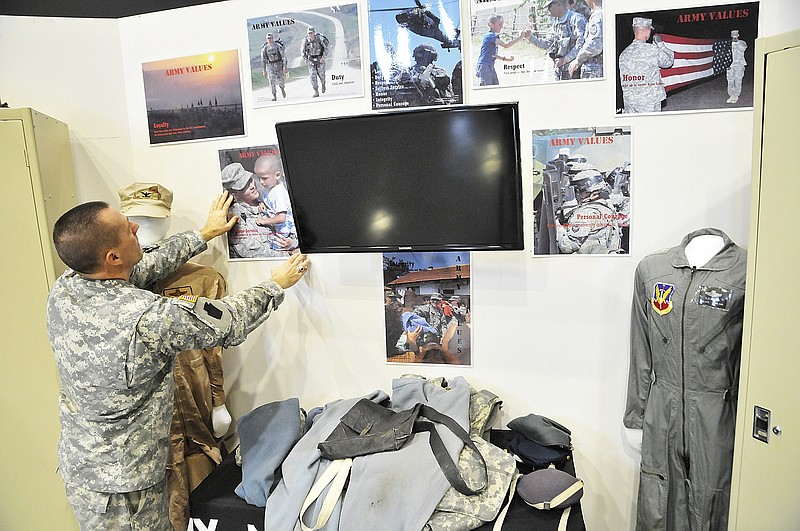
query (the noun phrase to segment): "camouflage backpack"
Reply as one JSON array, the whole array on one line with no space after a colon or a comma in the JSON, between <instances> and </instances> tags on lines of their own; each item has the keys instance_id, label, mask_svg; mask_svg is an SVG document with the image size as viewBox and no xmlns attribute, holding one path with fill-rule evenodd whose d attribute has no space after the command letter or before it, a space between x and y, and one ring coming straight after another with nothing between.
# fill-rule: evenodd
<instances>
[{"instance_id":1,"label":"camouflage backpack","mask_svg":"<svg viewBox=\"0 0 800 531\"><path fill-rule=\"evenodd\" d=\"M488 432L498 415L502 402L497 396L486 390L478 392L472 391L470 398L470 436L484 459L488 473L488 487L476 495L463 495L451 487L445 494L422 531L469 531L495 519L499 512L513 477L517 474L515 459L512 455L487 441L483 438ZM482 480L483 472L471 456L472 450L466 446L462 451L457 465L461 475L468 484L476 484Z\"/></svg>"}]
</instances>

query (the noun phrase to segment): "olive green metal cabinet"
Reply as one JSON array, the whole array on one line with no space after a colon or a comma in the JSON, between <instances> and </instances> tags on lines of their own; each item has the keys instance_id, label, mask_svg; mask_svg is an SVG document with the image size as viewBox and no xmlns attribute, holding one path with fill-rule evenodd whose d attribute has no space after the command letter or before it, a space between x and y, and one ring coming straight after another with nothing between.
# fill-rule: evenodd
<instances>
[{"instance_id":1,"label":"olive green metal cabinet","mask_svg":"<svg viewBox=\"0 0 800 531\"><path fill-rule=\"evenodd\" d=\"M751 216L740 388L731 495L730 529L748 530L784 530L800 528L800 390L800 343L796 334L800 325L800 304L797 297L800 266L800 247L797 230L800 207L800 181L795 154L800 138L800 103L796 90L800 83L800 30L792 32L756 40L754 63L755 80Z\"/></svg>"},{"instance_id":2,"label":"olive green metal cabinet","mask_svg":"<svg viewBox=\"0 0 800 531\"><path fill-rule=\"evenodd\" d=\"M0 173L2 177L0 239L3 249L1 263L4 286L0 314L3 332L3 347L0 351L0 373L4 382L0 387L0 445L3 461L0 485L0 529L78 529L64 493L63 483L57 470L58 412L59 381L44 322L46 298L53 280L65 269L52 248L51 235L53 223L64 212L76 204L76 190L68 127L64 123L31 109L2 109L0 113Z\"/></svg>"}]
</instances>

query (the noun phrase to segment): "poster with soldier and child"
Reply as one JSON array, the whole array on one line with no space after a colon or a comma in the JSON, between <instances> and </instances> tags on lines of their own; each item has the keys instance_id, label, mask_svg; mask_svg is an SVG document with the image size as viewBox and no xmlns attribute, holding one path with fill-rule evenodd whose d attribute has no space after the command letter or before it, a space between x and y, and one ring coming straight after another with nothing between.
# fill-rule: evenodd
<instances>
[{"instance_id":1,"label":"poster with soldier and child","mask_svg":"<svg viewBox=\"0 0 800 531\"><path fill-rule=\"evenodd\" d=\"M631 226L631 135L629 125L533 131L534 201L533 256L564 255L629 255L629 237Z\"/></svg>"},{"instance_id":2,"label":"poster with soldier and child","mask_svg":"<svg viewBox=\"0 0 800 531\"><path fill-rule=\"evenodd\" d=\"M357 3L346 4L337 4L311 10L267 15L246 20L249 51L248 58L254 108L267 106L357 97L364 94Z\"/></svg>"},{"instance_id":3,"label":"poster with soldier and child","mask_svg":"<svg viewBox=\"0 0 800 531\"><path fill-rule=\"evenodd\" d=\"M368 26L370 45L370 68L372 110L456 104L463 103L463 87L460 16L460 0L450 0L424 4L419 0L368 0Z\"/></svg>"},{"instance_id":4,"label":"poster with soldier and child","mask_svg":"<svg viewBox=\"0 0 800 531\"><path fill-rule=\"evenodd\" d=\"M570 81L602 79L604 75L604 53L602 2L597 0L470 0L471 18L470 39L474 70L471 83L476 89Z\"/></svg>"},{"instance_id":5,"label":"poster with soldier and child","mask_svg":"<svg viewBox=\"0 0 800 531\"><path fill-rule=\"evenodd\" d=\"M470 366L472 362L471 351L471 303L470 252L396 252L383 254L383 268L386 356L387 363L419 363Z\"/></svg>"},{"instance_id":6,"label":"poster with soldier and child","mask_svg":"<svg viewBox=\"0 0 800 531\"><path fill-rule=\"evenodd\" d=\"M284 259L299 251L292 206L286 186L281 156L277 145L262 145L219 150L220 175L222 188L231 194L234 200L229 209L229 216L238 216L238 222L227 234L229 260L257 260Z\"/></svg>"}]
</instances>

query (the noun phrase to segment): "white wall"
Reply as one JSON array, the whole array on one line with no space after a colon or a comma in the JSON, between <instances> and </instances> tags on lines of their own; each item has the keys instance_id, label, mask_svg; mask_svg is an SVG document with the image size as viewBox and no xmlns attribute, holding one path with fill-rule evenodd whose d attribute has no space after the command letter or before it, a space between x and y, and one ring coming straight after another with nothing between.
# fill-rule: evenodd
<instances>
[{"instance_id":1,"label":"white wall","mask_svg":"<svg viewBox=\"0 0 800 531\"><path fill-rule=\"evenodd\" d=\"M629 311L634 267L647 252L678 244L687 232L710 225L723 229L741 246L747 245L752 123L752 111L623 117L614 117L614 75L599 82L512 88L467 92L467 102L520 101L523 149L530 144L531 130L613 124L632 125L635 163L631 257L568 259L554 257L532 259L529 252L472 253L474 367L455 369L385 365L384 360L381 259L379 255L316 255L305 282L293 288L277 313L242 345L225 351L227 403L235 418L268 401L297 396L307 409L336 398L360 395L378 387L389 391L392 379L410 371L429 376L463 375L474 387L490 389L505 400L502 422L532 412L548 415L572 428L578 473L587 484L583 507L589 529L632 529L639 455L627 444L621 422L627 376ZM143 62L233 48L247 50L245 19L275 12L319 7L322 3L301 0L277 9L257 0L231 1L127 18L119 21L0 17L0 97L15 107L32 107L70 124L81 200L101 199L116 203L116 191L134 180L155 180L173 189L176 197L170 233L202 224L210 200L219 190L217 149L275 143L275 121L370 112L369 98L255 109L250 108L248 70L243 67L247 137L150 147L148 139L141 68ZM221 240L198 260L222 270L234 292L268 277L272 262L228 263ZM800 4L792 0L761 1L761 35L771 35L798 28ZM613 50L614 13L665 8L661 0L609 0L605 6L606 36ZM525 205L530 211L531 181L525 177ZM532 214L526 212L526 237L530 249ZM366 2L359 2L364 37ZM531 161L524 160L525 176L530 175ZM461 20L467 20L468 6L464 2ZM670 8L696 4L674 2ZM465 64L474 62L465 49ZM368 51L362 40L362 58Z\"/></svg>"}]
</instances>

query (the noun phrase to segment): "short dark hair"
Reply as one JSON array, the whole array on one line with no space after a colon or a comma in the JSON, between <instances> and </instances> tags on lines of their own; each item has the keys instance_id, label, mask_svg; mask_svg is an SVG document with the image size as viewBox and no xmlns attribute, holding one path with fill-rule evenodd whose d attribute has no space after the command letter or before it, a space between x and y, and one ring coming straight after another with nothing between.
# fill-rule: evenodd
<instances>
[{"instance_id":1,"label":"short dark hair","mask_svg":"<svg viewBox=\"0 0 800 531\"><path fill-rule=\"evenodd\" d=\"M79 273L90 274L100 269L105 252L119 242L118 235L107 226L100 218L100 213L111 207L108 203L101 201L93 201L78 205L65 213L56 221L53 231L53 242L59 256L66 265Z\"/></svg>"}]
</instances>

